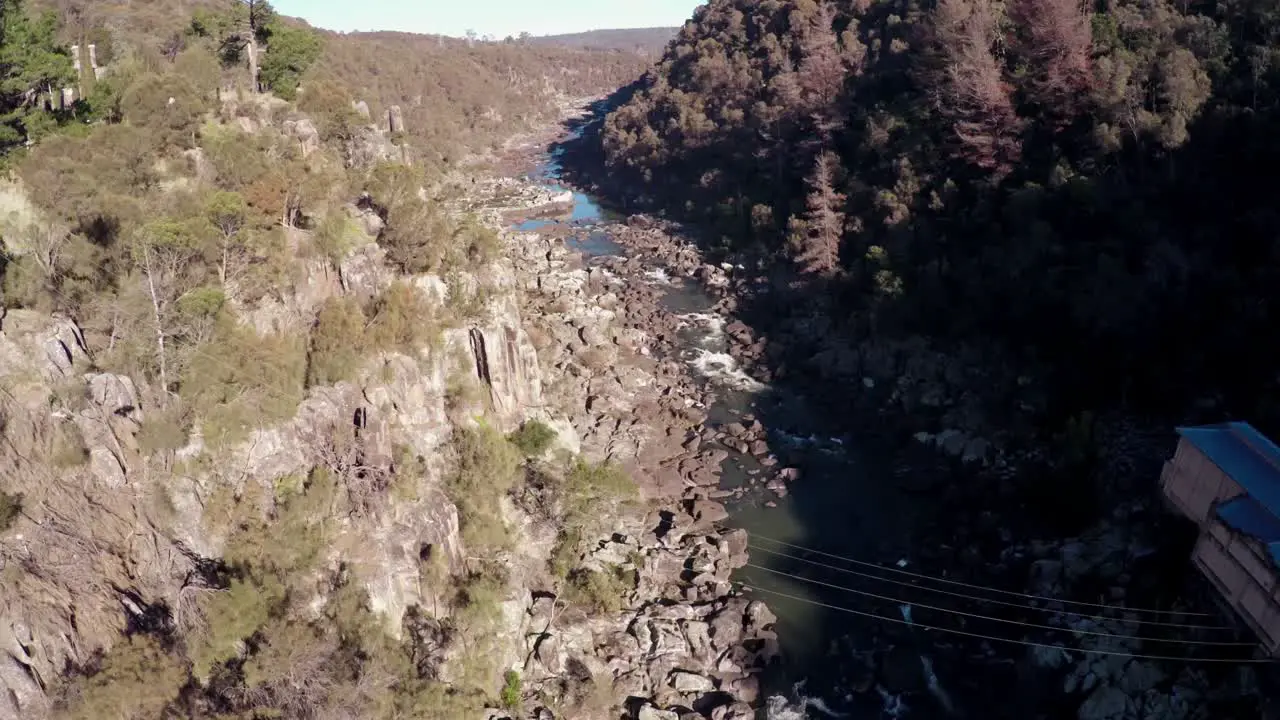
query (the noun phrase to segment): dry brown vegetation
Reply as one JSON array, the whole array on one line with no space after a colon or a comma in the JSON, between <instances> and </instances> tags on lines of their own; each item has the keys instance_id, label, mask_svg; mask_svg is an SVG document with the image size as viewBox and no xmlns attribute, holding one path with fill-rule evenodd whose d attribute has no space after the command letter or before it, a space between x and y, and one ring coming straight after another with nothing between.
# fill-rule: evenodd
<instances>
[{"instance_id":1,"label":"dry brown vegetation","mask_svg":"<svg viewBox=\"0 0 1280 720\"><path fill-rule=\"evenodd\" d=\"M381 121L392 104L403 108L407 137L432 163L457 161L460 147L481 147L507 139L513 128L526 128L555 117L554 94L578 98L603 95L638 78L648 64L640 56L622 51L591 51L560 47L497 42L470 42L453 38L396 33L357 33L326 36L326 52L315 73L338 82L355 98L368 103L374 117Z\"/></svg>"}]
</instances>

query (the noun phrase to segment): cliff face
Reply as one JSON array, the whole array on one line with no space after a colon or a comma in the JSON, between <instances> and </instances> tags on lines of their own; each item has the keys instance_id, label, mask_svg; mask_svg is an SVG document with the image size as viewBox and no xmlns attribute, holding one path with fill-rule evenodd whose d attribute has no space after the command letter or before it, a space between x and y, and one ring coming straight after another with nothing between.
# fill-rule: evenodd
<instances>
[{"instance_id":1,"label":"cliff face","mask_svg":"<svg viewBox=\"0 0 1280 720\"><path fill-rule=\"evenodd\" d=\"M97 372L74 321L14 310L0 319L4 488L20 499L21 511L0 540L0 720L44 718L65 669L81 667L128 632L176 623L208 587L200 580L227 550L229 501L258 503L265 518L275 511L281 484L321 466L338 475L391 477L409 456L416 470L388 496L342 518L322 551L325 569L344 568L365 589L389 636L400 637L409 611L446 621L456 586L446 578L467 575L475 566L460 530L459 508L447 485L456 463L450 442L456 431L483 423L506 433L535 418L555 429L558 450L639 470L672 455L697 418L683 389L670 390L675 370L644 357L644 334L617 326L615 281L596 269L588 271L560 244L535 246L527 235L506 237L506 256L474 273L444 279L430 275L397 278L371 240L354 248L336 268L310 261L293 297L268 302L243 314L259 331L286 329L308 319L326 299L338 295L370 298L397 279L410 283L440 315L465 304L474 308L414 354L382 352L368 358L354 380L310 389L291 420L254 430L245 440L227 447L208 447L198 431L163 463L147 457L139 443L145 421L161 409L145 406L132 378ZM714 503L680 504L681 485L638 473L645 505L609 519L609 528L576 563L588 571L626 575L617 602L592 608L567 601L546 568L562 528L536 487L523 485L501 499L501 514L513 533L492 647L499 667L520 672L558 707L584 707L632 696L687 708L718 692L749 701L756 695L751 666L773 653L772 618L764 606L734 595L727 574L745 561L745 535L718 533L709 523L724 516ZM442 650L440 678L450 680L458 653Z\"/></svg>"}]
</instances>

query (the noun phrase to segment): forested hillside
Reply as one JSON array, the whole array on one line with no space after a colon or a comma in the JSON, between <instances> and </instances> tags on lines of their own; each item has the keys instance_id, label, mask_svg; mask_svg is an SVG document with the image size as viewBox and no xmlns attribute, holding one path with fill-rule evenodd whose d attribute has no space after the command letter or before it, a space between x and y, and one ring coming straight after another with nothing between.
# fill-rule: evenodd
<instances>
[{"instance_id":1,"label":"forested hillside","mask_svg":"<svg viewBox=\"0 0 1280 720\"><path fill-rule=\"evenodd\" d=\"M400 106L404 119L404 133L417 154L431 163L450 160L558 116L560 99L598 96L630 82L642 74L650 61L630 50L607 44L588 49L582 45L478 42L448 37L387 32L341 34L311 29L304 21L272 14L269 23L277 36L275 60L266 39L269 32L261 32L266 66L290 86L314 82L323 96L335 91L367 104L373 116L385 122L390 106ZM33 0L32 10L52 12L58 19L52 33L64 45L95 43L99 65L111 65L116 61L173 62L203 34L229 31L210 19L231 0L135 1ZM223 86L244 85L244 75L222 74ZM243 48L228 46L217 49L235 51L224 59L243 62ZM282 95L293 100L291 88Z\"/></svg>"},{"instance_id":2,"label":"forested hillside","mask_svg":"<svg viewBox=\"0 0 1280 720\"><path fill-rule=\"evenodd\" d=\"M369 103L375 115L383 115L391 104L403 108L407 133L415 145L439 149L454 156L459 146L473 146L505 139L516 129L554 120L560 109L548 101L550 93L577 98L598 96L630 82L643 73L647 61L632 52L592 51L556 46L540 46L515 43L469 42L453 38L397 33L326 34L326 49L316 73L318 79L334 79L356 97Z\"/></svg>"},{"instance_id":3,"label":"forested hillside","mask_svg":"<svg viewBox=\"0 0 1280 720\"><path fill-rule=\"evenodd\" d=\"M602 132L610 177L601 181L654 208L669 208L708 227L712 236L791 266L805 282L790 307L836 322L843 341L918 333L946 342L986 339L1050 374L1062 414L1117 406L1183 413L1196 402L1214 418L1232 412L1276 425L1278 268L1280 221L1267 177L1280 151L1280 83L1275 12L1264 2L984 0L712 0L679 35L667 57L639 84L636 95L610 115Z\"/></svg>"},{"instance_id":4,"label":"forested hillside","mask_svg":"<svg viewBox=\"0 0 1280 720\"><path fill-rule=\"evenodd\" d=\"M676 35L678 27L655 27L650 28L606 29L570 34L524 37L521 41L537 45L548 45L587 49L612 49L634 52L648 56L660 57L666 46Z\"/></svg>"}]
</instances>

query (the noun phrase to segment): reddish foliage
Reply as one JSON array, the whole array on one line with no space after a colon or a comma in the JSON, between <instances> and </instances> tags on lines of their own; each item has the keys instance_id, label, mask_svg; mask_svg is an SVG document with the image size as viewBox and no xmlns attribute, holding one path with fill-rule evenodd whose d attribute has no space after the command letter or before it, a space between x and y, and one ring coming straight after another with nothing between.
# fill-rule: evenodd
<instances>
[{"instance_id":1,"label":"reddish foliage","mask_svg":"<svg viewBox=\"0 0 1280 720\"><path fill-rule=\"evenodd\" d=\"M995 16L988 0L941 0L936 11L934 29L941 58L940 88L937 99L940 111L951 121L960 156L975 165L998 174L1007 173L1018 160L1021 152L1019 137L1022 123L1013 106L1010 86L1005 82L1000 65L992 51L996 34Z\"/></svg>"},{"instance_id":2,"label":"reddish foliage","mask_svg":"<svg viewBox=\"0 0 1280 720\"><path fill-rule=\"evenodd\" d=\"M831 152L824 152L818 156L808 183L810 191L806 199L806 213L803 221L793 223L791 240L794 257L802 272L829 278L838 273L840 268L839 252L844 229L844 205L846 197L835 190L835 175L839 167L839 160Z\"/></svg>"},{"instance_id":3,"label":"reddish foliage","mask_svg":"<svg viewBox=\"0 0 1280 720\"><path fill-rule=\"evenodd\" d=\"M1091 76L1092 33L1089 15L1078 0L1014 0L1009 7L1009 17L1018 27L1013 40L1014 49L1027 64L1031 73L1024 89L1029 100L1051 115L1059 125L1077 111L1081 98L1087 97Z\"/></svg>"},{"instance_id":4,"label":"reddish foliage","mask_svg":"<svg viewBox=\"0 0 1280 720\"><path fill-rule=\"evenodd\" d=\"M825 118L832 114L843 87L847 72L841 53L838 37L833 29L834 17L831 7L825 4L819 6L813 13L798 21L799 29L798 48L803 55L797 69L802 101L798 112L803 115L815 115Z\"/></svg>"}]
</instances>

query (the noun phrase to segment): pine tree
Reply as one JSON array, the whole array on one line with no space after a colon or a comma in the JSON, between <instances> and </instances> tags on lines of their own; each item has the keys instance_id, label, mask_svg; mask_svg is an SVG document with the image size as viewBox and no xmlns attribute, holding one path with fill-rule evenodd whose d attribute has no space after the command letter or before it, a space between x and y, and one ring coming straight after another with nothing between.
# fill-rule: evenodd
<instances>
[{"instance_id":1,"label":"pine tree","mask_svg":"<svg viewBox=\"0 0 1280 720\"><path fill-rule=\"evenodd\" d=\"M1013 106L1010 86L1005 82L1000 64L993 52L997 37L996 11L990 0L940 0L934 15L934 30L940 62L936 103L941 114L950 121L959 157L998 176L1005 174L1016 164L1021 154L1019 139L1022 124Z\"/></svg>"},{"instance_id":2,"label":"pine tree","mask_svg":"<svg viewBox=\"0 0 1280 720\"><path fill-rule=\"evenodd\" d=\"M319 36L308 30L278 26L272 30L268 53L261 63L259 81L262 87L287 100L294 100L303 74L319 57L323 49Z\"/></svg>"},{"instance_id":3,"label":"pine tree","mask_svg":"<svg viewBox=\"0 0 1280 720\"><path fill-rule=\"evenodd\" d=\"M1092 34L1089 15L1078 0L1017 0L1009 5L1010 18L1018 27L1014 37L1014 50L1026 64L1029 74L1022 87L1028 99L1060 124L1076 111L1081 100L1087 97L1091 78Z\"/></svg>"},{"instance_id":4,"label":"pine tree","mask_svg":"<svg viewBox=\"0 0 1280 720\"><path fill-rule=\"evenodd\" d=\"M218 47L225 64L232 65L238 64L243 57L247 60L253 91L261 90L260 79L259 56L261 47L269 41L276 14L270 3L265 0L234 0L231 12L219 13L199 10L194 14L189 30L192 35L211 39Z\"/></svg>"},{"instance_id":5,"label":"pine tree","mask_svg":"<svg viewBox=\"0 0 1280 720\"><path fill-rule=\"evenodd\" d=\"M840 162L831 152L824 152L818 156L808 182L809 192L806 199L806 211L803 219L793 218L789 224L791 249L794 259L802 273L827 278L835 277L840 271L840 248L844 227L844 210L845 196L835 190L835 177Z\"/></svg>"},{"instance_id":6,"label":"pine tree","mask_svg":"<svg viewBox=\"0 0 1280 720\"><path fill-rule=\"evenodd\" d=\"M821 4L812 15L804 19L798 44L804 56L798 67L799 80L802 97L802 113L818 116L820 126L827 130L844 83L846 72L837 37L833 29L834 16L830 5Z\"/></svg>"},{"instance_id":7,"label":"pine tree","mask_svg":"<svg viewBox=\"0 0 1280 720\"><path fill-rule=\"evenodd\" d=\"M44 97L74 83L75 76L69 52L56 42L57 18L52 12L34 19L25 9L23 0L0 0L0 153L27 140L35 128L34 124L43 114Z\"/></svg>"}]
</instances>

